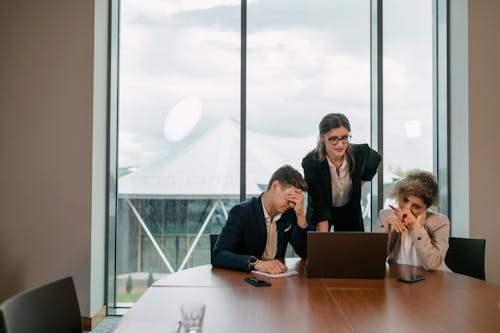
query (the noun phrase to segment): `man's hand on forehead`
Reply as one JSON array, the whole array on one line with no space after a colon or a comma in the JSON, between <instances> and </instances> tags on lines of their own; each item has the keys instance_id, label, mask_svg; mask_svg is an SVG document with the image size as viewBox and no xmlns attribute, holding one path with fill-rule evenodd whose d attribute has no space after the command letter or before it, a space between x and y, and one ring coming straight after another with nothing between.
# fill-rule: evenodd
<instances>
[{"instance_id":1,"label":"man's hand on forehead","mask_svg":"<svg viewBox=\"0 0 500 333\"><path fill-rule=\"evenodd\" d=\"M286 196L288 194L301 194L302 192L301 190L292 186L288 187L285 191Z\"/></svg>"},{"instance_id":2,"label":"man's hand on forehead","mask_svg":"<svg viewBox=\"0 0 500 333\"><path fill-rule=\"evenodd\" d=\"M299 204L304 201L303 196L303 195L301 190L294 187L291 187L286 190L285 191L285 198L289 201L288 204L290 208L295 208L297 204Z\"/></svg>"}]
</instances>

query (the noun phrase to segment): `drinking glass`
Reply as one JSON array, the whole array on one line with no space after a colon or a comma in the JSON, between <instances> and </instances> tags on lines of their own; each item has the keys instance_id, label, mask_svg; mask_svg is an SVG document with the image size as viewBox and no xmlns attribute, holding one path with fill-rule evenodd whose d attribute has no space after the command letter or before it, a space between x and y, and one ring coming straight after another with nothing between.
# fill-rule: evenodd
<instances>
[{"instance_id":1,"label":"drinking glass","mask_svg":"<svg viewBox=\"0 0 500 333\"><path fill-rule=\"evenodd\" d=\"M181 305L182 325L186 333L202 333L202 328L205 310L205 304L200 302L189 302Z\"/></svg>"}]
</instances>

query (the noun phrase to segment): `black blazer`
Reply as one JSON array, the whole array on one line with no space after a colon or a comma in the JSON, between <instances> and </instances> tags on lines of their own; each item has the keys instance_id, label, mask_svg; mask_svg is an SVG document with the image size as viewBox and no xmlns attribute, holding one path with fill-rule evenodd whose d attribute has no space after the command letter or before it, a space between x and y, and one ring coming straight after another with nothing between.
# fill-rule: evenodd
<instances>
[{"instance_id":1,"label":"black blazer","mask_svg":"<svg viewBox=\"0 0 500 333\"><path fill-rule=\"evenodd\" d=\"M305 179L308 185L308 209L307 216L309 224L315 226L319 222L328 220L330 225L341 226L343 230L356 230L360 231L364 230L363 225L360 202L361 198L361 181L370 181L377 171L381 158L380 154L371 148L366 144L350 144L354 157L354 170L351 165L350 171L352 182L352 195L350 201L341 209L332 207L332 193L330 172L327 160L321 161L317 160L312 151L308 153L302 161L302 166L304 170Z\"/></svg>"},{"instance_id":2,"label":"black blazer","mask_svg":"<svg viewBox=\"0 0 500 333\"><path fill-rule=\"evenodd\" d=\"M212 263L214 267L220 267L243 271L248 271L247 262L251 255L261 259L265 249L267 238L267 232L263 208L262 207L261 196L249 199L235 206L230 210L227 221L220 234L214 247L212 254ZM282 214L281 218L277 221L277 231L278 241L276 258L284 258L288 242L291 243L295 251L302 259L306 259L306 246L307 228L303 229L298 225L294 209L290 209Z\"/></svg>"}]
</instances>

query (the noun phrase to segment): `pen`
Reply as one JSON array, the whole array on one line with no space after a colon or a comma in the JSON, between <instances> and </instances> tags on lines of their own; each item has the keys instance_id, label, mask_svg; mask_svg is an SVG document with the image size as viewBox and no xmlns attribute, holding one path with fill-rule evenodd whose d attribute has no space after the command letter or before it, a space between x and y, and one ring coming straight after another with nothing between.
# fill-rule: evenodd
<instances>
[{"instance_id":1,"label":"pen","mask_svg":"<svg viewBox=\"0 0 500 333\"><path fill-rule=\"evenodd\" d=\"M396 211L398 210L393 206L389 204L388 206L393 210Z\"/></svg>"},{"instance_id":2,"label":"pen","mask_svg":"<svg viewBox=\"0 0 500 333\"><path fill-rule=\"evenodd\" d=\"M176 326L173 331L173 333L179 333L181 329L182 323L182 321L178 321Z\"/></svg>"}]
</instances>

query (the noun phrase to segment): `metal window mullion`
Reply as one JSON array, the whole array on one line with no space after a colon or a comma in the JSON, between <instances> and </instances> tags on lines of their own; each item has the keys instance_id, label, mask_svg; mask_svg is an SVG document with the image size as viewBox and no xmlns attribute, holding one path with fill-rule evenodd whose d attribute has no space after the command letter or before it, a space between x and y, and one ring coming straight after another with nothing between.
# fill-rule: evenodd
<instances>
[{"instance_id":1,"label":"metal window mullion","mask_svg":"<svg viewBox=\"0 0 500 333\"><path fill-rule=\"evenodd\" d=\"M449 57L448 2L447 0L433 0L433 44L434 48L433 57L434 80L433 91L434 107L433 111L435 123L434 128L434 144L435 150L434 161L434 170L438 179L440 190L440 211L451 218L450 185L450 167L448 158L450 149L449 130L449 61Z\"/></svg>"},{"instance_id":2,"label":"metal window mullion","mask_svg":"<svg viewBox=\"0 0 500 333\"><path fill-rule=\"evenodd\" d=\"M120 0L110 0L108 3L108 72L108 88L107 133L107 140L106 163L108 171L106 182L106 213L105 248L107 249L105 257L105 273L104 288L106 308L107 313L112 307L116 307L116 285L117 273L116 264L117 242L116 238L117 222L118 191L117 187L118 169L118 124L119 64L119 24ZM109 281L112 281L112 295L110 298Z\"/></svg>"},{"instance_id":3,"label":"metal window mullion","mask_svg":"<svg viewBox=\"0 0 500 333\"><path fill-rule=\"evenodd\" d=\"M247 23L247 0L242 0L241 5L241 32L240 77L240 153L240 201L245 200L246 196L246 45Z\"/></svg>"},{"instance_id":4,"label":"metal window mullion","mask_svg":"<svg viewBox=\"0 0 500 333\"><path fill-rule=\"evenodd\" d=\"M371 74L371 89L370 93L371 99L371 146L383 156L383 63L383 11L382 0L371 0L371 9L370 22L371 20L370 42L371 60L370 58ZM378 215L377 212L382 208L383 202L383 158L378 169L377 177L372 182L372 201L371 205L372 213L371 215L372 219L371 224L373 230L374 218Z\"/></svg>"}]
</instances>

